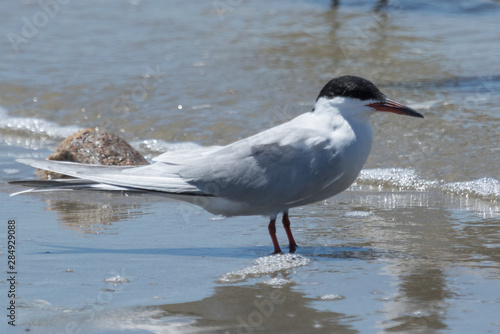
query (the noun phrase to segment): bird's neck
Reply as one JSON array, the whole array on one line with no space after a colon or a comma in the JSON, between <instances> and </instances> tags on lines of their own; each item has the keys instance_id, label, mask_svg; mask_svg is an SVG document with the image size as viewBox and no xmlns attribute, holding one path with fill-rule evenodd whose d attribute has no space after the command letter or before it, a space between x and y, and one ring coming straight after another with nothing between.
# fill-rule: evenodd
<instances>
[{"instance_id":1,"label":"bird's neck","mask_svg":"<svg viewBox=\"0 0 500 334\"><path fill-rule=\"evenodd\" d=\"M356 154L349 159L359 162L359 169L363 165L371 149L372 141L372 131L369 121L369 117L371 113L370 109L365 106L363 101L339 97L332 99L319 98L316 103L314 112L321 118L331 133L332 140L338 144L339 148L349 150L350 146L355 148L348 152L356 152Z\"/></svg>"}]
</instances>

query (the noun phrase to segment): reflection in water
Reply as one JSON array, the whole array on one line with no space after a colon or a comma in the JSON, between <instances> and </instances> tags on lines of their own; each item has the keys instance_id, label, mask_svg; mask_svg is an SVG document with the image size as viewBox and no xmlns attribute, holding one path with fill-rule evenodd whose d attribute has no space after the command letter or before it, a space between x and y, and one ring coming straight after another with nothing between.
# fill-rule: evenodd
<instances>
[{"instance_id":1,"label":"reflection in water","mask_svg":"<svg viewBox=\"0 0 500 334\"><path fill-rule=\"evenodd\" d=\"M63 191L65 192L53 193L48 196L44 196L43 199L47 205L47 210L57 212L59 216L59 221L63 227L80 232L88 234L98 234L109 229L112 223L127 220L131 220L148 213L144 208L148 206L144 196L132 194L120 193L109 193L93 191L89 192L83 191Z\"/></svg>"},{"instance_id":2,"label":"reflection in water","mask_svg":"<svg viewBox=\"0 0 500 334\"><path fill-rule=\"evenodd\" d=\"M443 203L450 210L454 209L460 211L474 213L478 219L500 218L500 204L496 198L490 200L475 196L463 195L459 195L436 189L431 189L427 191L405 190L401 190L397 188L390 190L390 185L386 187L361 185L357 184L347 190L360 196L354 196L357 204L369 207L374 207L383 208L389 210L418 207L426 207L431 206L437 202Z\"/></svg>"},{"instance_id":3,"label":"reflection in water","mask_svg":"<svg viewBox=\"0 0 500 334\"><path fill-rule=\"evenodd\" d=\"M496 223L499 212L497 203L479 198L460 196L436 190L428 191L395 190L388 192L386 188L364 186L359 188L355 187L345 193L340 204L342 211L361 212L371 212L371 215L345 215L339 220L337 211L329 218L329 212L339 204L334 200L327 201L323 206L317 206L317 215L325 221L322 230L335 228L327 225L335 221L335 226L341 225L341 239L343 243L353 240L357 244L369 249L387 249L393 252L398 251L411 256L382 257L389 260L383 267L384 272L394 279L395 290L383 306L384 320L379 326L390 332L411 331L426 333L438 332L447 327L450 302L461 297L463 292L456 290L455 278L457 265L479 279L486 277L498 277L499 271L493 267L500 259L497 249L500 242L500 226Z\"/></svg>"},{"instance_id":4,"label":"reflection in water","mask_svg":"<svg viewBox=\"0 0 500 334\"><path fill-rule=\"evenodd\" d=\"M327 311L320 311L310 306L314 300L295 290L296 286L292 285L287 285L277 288L262 283L249 286L219 286L215 288L212 296L198 301L176 304L168 304L148 307L149 310L162 311L156 315L158 320L164 320L174 316L185 316L196 317L196 323L191 325L201 329L203 333L251 333L256 332L279 333L306 333L310 332L327 333L359 333L349 324L351 317L342 313Z\"/></svg>"},{"instance_id":5,"label":"reflection in water","mask_svg":"<svg viewBox=\"0 0 500 334\"><path fill-rule=\"evenodd\" d=\"M389 265L386 268L389 274L398 277L398 282L399 288L392 300L387 303L385 307L388 321L383 323L384 330L392 332L415 330L419 328L424 328L428 334L430 330L437 330L446 328L445 321L447 304L445 299L453 297L453 293L449 291L446 282L446 275L442 269L434 267L429 261L413 261L409 263L400 263Z\"/></svg>"}]
</instances>

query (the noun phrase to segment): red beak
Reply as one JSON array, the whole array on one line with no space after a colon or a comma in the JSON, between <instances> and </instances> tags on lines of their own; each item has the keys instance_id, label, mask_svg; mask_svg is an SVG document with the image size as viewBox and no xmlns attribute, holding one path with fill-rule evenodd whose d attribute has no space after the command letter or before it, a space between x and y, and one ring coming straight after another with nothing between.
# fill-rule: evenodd
<instances>
[{"instance_id":1,"label":"red beak","mask_svg":"<svg viewBox=\"0 0 500 334\"><path fill-rule=\"evenodd\" d=\"M377 102L366 105L378 111L390 112L398 114L410 116L415 117L424 118L424 116L411 108L392 100L388 99L382 102Z\"/></svg>"}]
</instances>

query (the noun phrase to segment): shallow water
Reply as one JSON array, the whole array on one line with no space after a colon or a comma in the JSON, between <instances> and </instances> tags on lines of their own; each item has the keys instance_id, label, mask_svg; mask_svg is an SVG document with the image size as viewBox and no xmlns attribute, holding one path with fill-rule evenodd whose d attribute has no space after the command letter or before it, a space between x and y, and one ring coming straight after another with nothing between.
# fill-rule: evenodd
<instances>
[{"instance_id":1,"label":"shallow water","mask_svg":"<svg viewBox=\"0 0 500 334\"><path fill-rule=\"evenodd\" d=\"M466 333L500 332L500 301L498 294L500 271L500 113L497 103L500 90L499 1L390 1L388 6L377 7L377 1L343 1L334 9L328 1L227 1L198 3L178 1L117 1L5 2L0 5L1 32L0 123L0 192L1 220L15 219L17 245L16 328L6 324L8 277L0 278L4 313L0 327L9 333L28 329L36 333L333 333ZM374 148L365 169L351 189L327 201L291 210L292 229L300 247L295 255L268 256L272 250L264 217L218 218L186 203L153 196L91 192L42 193L8 197L21 189L6 181L34 178L33 169L14 162L17 157L47 157L61 139L80 128L95 127L117 133L149 158L167 150L200 145L225 144L283 122L310 109L320 89L333 75L356 74L374 81L387 96L410 105L427 116L425 120L386 115L373 116ZM7 277L7 225L2 223L0 239L2 269ZM286 242L284 232L278 228L279 241Z\"/></svg>"}]
</instances>

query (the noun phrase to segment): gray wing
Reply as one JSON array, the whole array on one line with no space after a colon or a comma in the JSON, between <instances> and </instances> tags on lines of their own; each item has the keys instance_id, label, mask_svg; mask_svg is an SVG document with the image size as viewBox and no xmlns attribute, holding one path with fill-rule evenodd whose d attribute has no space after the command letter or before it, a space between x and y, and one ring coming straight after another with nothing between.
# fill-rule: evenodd
<instances>
[{"instance_id":1,"label":"gray wing","mask_svg":"<svg viewBox=\"0 0 500 334\"><path fill-rule=\"evenodd\" d=\"M286 205L303 200L314 195L343 176L344 171L336 149L332 147L329 139L320 137L313 130L303 129L291 129L292 134L285 134L273 133L267 141L265 137L249 138L212 152L195 164L180 169L179 173L188 183L197 187L201 192L247 203L254 206Z\"/></svg>"}]
</instances>

